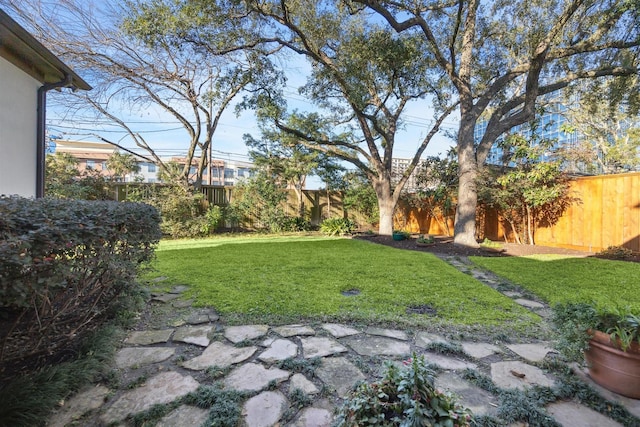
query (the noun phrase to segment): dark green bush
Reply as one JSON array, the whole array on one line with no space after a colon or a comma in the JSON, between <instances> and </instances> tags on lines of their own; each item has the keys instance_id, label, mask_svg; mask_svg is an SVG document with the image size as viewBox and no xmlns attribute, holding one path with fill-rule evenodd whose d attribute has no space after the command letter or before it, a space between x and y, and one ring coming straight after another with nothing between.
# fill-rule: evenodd
<instances>
[{"instance_id":1,"label":"dark green bush","mask_svg":"<svg viewBox=\"0 0 640 427\"><path fill-rule=\"evenodd\" d=\"M346 218L331 218L324 220L320 226L320 231L325 234L333 236L338 235L342 236L344 235L351 234L356 228L355 222L350 219Z\"/></svg>"},{"instance_id":2,"label":"dark green bush","mask_svg":"<svg viewBox=\"0 0 640 427\"><path fill-rule=\"evenodd\" d=\"M29 359L31 368L69 348L81 337L115 315L123 300L139 294L136 278L139 269L152 259L155 246L161 236L158 211L149 205L134 203L46 199L27 199L15 197L0 197L0 308L4 315L0 322L0 363L18 370Z\"/></svg>"}]
</instances>

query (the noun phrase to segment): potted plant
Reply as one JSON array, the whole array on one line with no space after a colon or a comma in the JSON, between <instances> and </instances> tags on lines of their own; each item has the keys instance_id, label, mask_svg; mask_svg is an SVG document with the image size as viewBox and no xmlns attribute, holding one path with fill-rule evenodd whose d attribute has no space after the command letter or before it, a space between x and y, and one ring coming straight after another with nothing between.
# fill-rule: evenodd
<instances>
[{"instance_id":1,"label":"potted plant","mask_svg":"<svg viewBox=\"0 0 640 427\"><path fill-rule=\"evenodd\" d=\"M482 251L483 250L487 252L498 253L503 252L504 250L502 243L489 240L489 239L485 238L483 242L479 244Z\"/></svg>"},{"instance_id":2,"label":"potted plant","mask_svg":"<svg viewBox=\"0 0 640 427\"><path fill-rule=\"evenodd\" d=\"M400 241L408 239L410 237L410 233L406 231L396 230L395 229L392 233L392 236L393 240Z\"/></svg>"},{"instance_id":3,"label":"potted plant","mask_svg":"<svg viewBox=\"0 0 640 427\"><path fill-rule=\"evenodd\" d=\"M436 242L434 236L430 235L420 235L416 240L416 245L424 247L428 246L432 246L436 244Z\"/></svg>"},{"instance_id":4,"label":"potted plant","mask_svg":"<svg viewBox=\"0 0 640 427\"><path fill-rule=\"evenodd\" d=\"M629 309L599 309L594 304L580 303L568 303L555 306L553 320L559 339L556 347L569 359L575 361L586 361L590 377L598 384L618 394L640 400L640 312L634 312Z\"/></svg>"}]
</instances>

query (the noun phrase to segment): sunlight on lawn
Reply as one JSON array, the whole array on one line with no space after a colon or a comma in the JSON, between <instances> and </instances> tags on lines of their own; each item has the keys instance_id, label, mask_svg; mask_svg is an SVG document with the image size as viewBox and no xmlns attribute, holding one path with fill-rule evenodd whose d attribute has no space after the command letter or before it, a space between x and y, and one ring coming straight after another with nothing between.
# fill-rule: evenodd
<instances>
[{"instance_id":1,"label":"sunlight on lawn","mask_svg":"<svg viewBox=\"0 0 640 427\"><path fill-rule=\"evenodd\" d=\"M503 277L535 294L550 304L570 302L593 302L602 307L627 307L640 309L640 263L616 261L594 258L583 258L552 255L538 255L525 257L470 257L474 263Z\"/></svg>"},{"instance_id":2,"label":"sunlight on lawn","mask_svg":"<svg viewBox=\"0 0 640 427\"><path fill-rule=\"evenodd\" d=\"M504 296L430 254L396 249L358 240L302 236L250 237L163 242L157 256L155 276L167 276L172 284L188 284L196 305L211 306L223 315L251 316L257 319L268 319L273 316L291 319L329 319L430 325L449 324L484 326L509 325L513 328L525 328L538 322L537 317ZM410 313L412 307L432 307L438 316ZM343 292L356 289L360 292L354 296L344 296Z\"/></svg>"}]
</instances>

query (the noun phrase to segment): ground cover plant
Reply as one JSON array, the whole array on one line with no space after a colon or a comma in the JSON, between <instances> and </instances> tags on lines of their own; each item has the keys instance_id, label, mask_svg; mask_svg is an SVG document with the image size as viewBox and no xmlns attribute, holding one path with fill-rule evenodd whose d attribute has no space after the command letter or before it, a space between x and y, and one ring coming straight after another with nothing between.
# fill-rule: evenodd
<instances>
[{"instance_id":1,"label":"ground cover plant","mask_svg":"<svg viewBox=\"0 0 640 427\"><path fill-rule=\"evenodd\" d=\"M470 257L476 265L487 269L532 292L550 304L574 302L592 302L601 307L627 307L635 311L640 310L640 284L637 279L640 275L640 264L593 258L581 258L552 255L537 255L525 257Z\"/></svg>"},{"instance_id":2,"label":"ground cover plant","mask_svg":"<svg viewBox=\"0 0 640 427\"><path fill-rule=\"evenodd\" d=\"M262 320L266 322L334 319L348 321L384 322L411 325L447 325L502 326L517 331L538 324L534 316L494 290L483 285L430 254L399 250L358 240L310 237L247 237L162 242L157 251L155 275L166 276L171 284L188 284L196 305L213 306L230 321ZM414 307L430 307L422 315Z\"/></svg>"}]
</instances>

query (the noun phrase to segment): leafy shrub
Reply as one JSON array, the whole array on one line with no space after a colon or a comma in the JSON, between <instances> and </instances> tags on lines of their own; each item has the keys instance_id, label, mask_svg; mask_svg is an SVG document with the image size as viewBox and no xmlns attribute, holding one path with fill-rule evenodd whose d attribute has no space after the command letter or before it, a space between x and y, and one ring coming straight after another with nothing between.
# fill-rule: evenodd
<instances>
[{"instance_id":1,"label":"leafy shrub","mask_svg":"<svg viewBox=\"0 0 640 427\"><path fill-rule=\"evenodd\" d=\"M609 246L608 248L601 251L596 254L596 257L615 260L624 260L629 259L633 257L633 251L627 248L620 246Z\"/></svg>"},{"instance_id":2,"label":"leafy shrub","mask_svg":"<svg viewBox=\"0 0 640 427\"><path fill-rule=\"evenodd\" d=\"M158 212L148 204L47 199L34 200L15 197L0 197L0 307L5 313L0 330L0 362L8 365L21 363L25 358L43 355L54 355L70 346L73 341L114 315L117 307L125 300L137 295L136 276L140 268L151 259L160 236Z\"/></svg>"},{"instance_id":3,"label":"leafy shrub","mask_svg":"<svg viewBox=\"0 0 640 427\"><path fill-rule=\"evenodd\" d=\"M347 234L351 234L356 228L355 222L350 219L346 218L331 218L324 220L320 226L320 231L325 234L333 236L338 235L342 236Z\"/></svg>"},{"instance_id":4,"label":"leafy shrub","mask_svg":"<svg viewBox=\"0 0 640 427\"><path fill-rule=\"evenodd\" d=\"M389 363L385 374L381 381L369 384L363 382L345 403L340 412L337 425L343 427L365 425L376 425L407 426L411 425L456 426L462 427L470 426L471 418L470 411L464 408L449 394L435 389L434 382L434 374L427 366L423 356L418 357L414 354L412 358L405 362L406 368L402 370L393 364Z\"/></svg>"}]
</instances>

